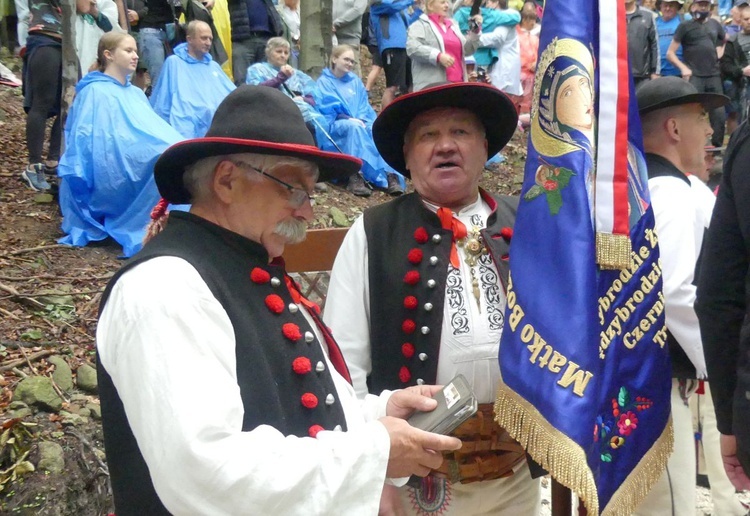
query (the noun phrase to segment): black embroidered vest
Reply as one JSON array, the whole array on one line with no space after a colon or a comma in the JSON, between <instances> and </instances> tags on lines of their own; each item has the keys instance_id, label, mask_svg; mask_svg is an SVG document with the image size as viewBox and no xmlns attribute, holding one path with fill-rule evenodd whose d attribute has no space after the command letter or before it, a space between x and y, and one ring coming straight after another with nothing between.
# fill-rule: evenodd
<instances>
[{"instance_id":1,"label":"black embroidered vest","mask_svg":"<svg viewBox=\"0 0 750 516\"><path fill-rule=\"evenodd\" d=\"M420 383L434 384L436 380L452 232L442 228L437 215L425 207L417 194L409 194L387 203L368 209L363 215L368 248L370 303L370 339L372 350L372 371L368 379L368 387L371 393L379 393L384 389L396 389ZM497 268L504 290L507 283L508 271L509 232L514 223L518 202L517 198L506 196L493 196L481 191L483 198L492 209L485 228L481 233L486 246Z\"/></svg>"},{"instance_id":2,"label":"black embroidered vest","mask_svg":"<svg viewBox=\"0 0 750 516\"><path fill-rule=\"evenodd\" d=\"M327 430L346 429L344 414L321 348L306 320L293 301L286 286L283 264L269 265L266 250L258 244L189 213L172 212L166 228L113 277L104 294L100 308L101 313L113 286L124 272L141 263L158 256L178 256L194 266L227 313L234 330L236 345L237 378L244 409L242 431L249 431L262 424L273 426L285 435L307 436L314 435L319 426ZM98 360L99 385L105 445L117 515L169 514L155 493L148 470L131 430L121 401L110 376ZM200 378L200 370L193 372L196 378ZM158 386L142 386L158 390ZM309 367L299 367L300 362Z\"/></svg>"}]
</instances>

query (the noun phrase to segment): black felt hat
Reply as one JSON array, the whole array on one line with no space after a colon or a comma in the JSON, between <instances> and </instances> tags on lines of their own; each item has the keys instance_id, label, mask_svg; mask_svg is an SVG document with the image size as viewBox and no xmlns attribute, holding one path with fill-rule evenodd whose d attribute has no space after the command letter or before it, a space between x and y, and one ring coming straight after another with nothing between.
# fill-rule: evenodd
<instances>
[{"instance_id":1,"label":"black felt hat","mask_svg":"<svg viewBox=\"0 0 750 516\"><path fill-rule=\"evenodd\" d=\"M672 76L673 77L662 77L642 83L636 91L639 113L643 115L659 109L680 105L696 103L703 105L706 111L725 106L731 100L722 94L712 93L700 93L693 85L681 78Z\"/></svg>"},{"instance_id":2,"label":"black felt hat","mask_svg":"<svg viewBox=\"0 0 750 516\"><path fill-rule=\"evenodd\" d=\"M384 109L373 124L373 136L375 144L384 160L397 171L410 178L410 173L407 169L403 150L404 138L409 125L419 114L435 108L454 108L465 109L477 115L485 128L488 145L488 156L493 156L502 149L512 136L517 126L518 114L513 102L505 94L495 87L484 83L450 83L427 88L423 90L399 97Z\"/></svg>"},{"instance_id":3,"label":"black felt hat","mask_svg":"<svg viewBox=\"0 0 750 516\"><path fill-rule=\"evenodd\" d=\"M346 177L358 171L363 163L358 159L349 155L322 151L315 147L313 138L306 126L300 111L291 99L276 89L264 86L242 85L224 99L217 109L206 137L183 141L169 147L157 160L154 170L156 184L162 197L171 203L180 204L190 203L190 195L183 183L183 174L186 167L206 157L243 153L250 153L294 157L314 163L318 166L320 173L319 182Z\"/></svg>"}]
</instances>

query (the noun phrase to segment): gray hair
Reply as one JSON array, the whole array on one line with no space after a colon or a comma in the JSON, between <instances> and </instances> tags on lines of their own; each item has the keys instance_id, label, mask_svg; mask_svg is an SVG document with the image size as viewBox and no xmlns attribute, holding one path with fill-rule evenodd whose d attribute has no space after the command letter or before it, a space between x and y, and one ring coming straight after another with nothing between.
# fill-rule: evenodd
<instances>
[{"instance_id":1,"label":"gray hair","mask_svg":"<svg viewBox=\"0 0 750 516\"><path fill-rule=\"evenodd\" d=\"M276 48L282 47L286 47L287 49L291 48L290 44L285 38L281 37L273 37L268 40L266 45L265 50L266 55L271 51Z\"/></svg>"},{"instance_id":2,"label":"gray hair","mask_svg":"<svg viewBox=\"0 0 750 516\"><path fill-rule=\"evenodd\" d=\"M183 177L184 186L190 194L192 203L201 203L212 196L211 185L214 170L223 161L241 161L266 172L273 171L276 167L287 166L300 167L317 181L319 173L318 167L310 162L302 159L285 156L265 155L249 153L239 153L229 155L213 156L202 159L186 167ZM250 174L251 180L260 181L263 177L259 174Z\"/></svg>"}]
</instances>

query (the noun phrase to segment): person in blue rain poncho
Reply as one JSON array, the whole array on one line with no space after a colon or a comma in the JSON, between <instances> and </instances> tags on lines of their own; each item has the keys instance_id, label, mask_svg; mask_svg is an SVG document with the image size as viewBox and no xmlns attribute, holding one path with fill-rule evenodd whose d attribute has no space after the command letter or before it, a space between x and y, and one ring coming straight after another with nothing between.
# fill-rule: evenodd
<instances>
[{"instance_id":1,"label":"person in blue rain poncho","mask_svg":"<svg viewBox=\"0 0 750 516\"><path fill-rule=\"evenodd\" d=\"M207 23L196 20L189 23L187 29L187 42L175 47L174 54L167 59L161 71L159 80L150 98L151 104L155 111L185 138L194 138L203 137L207 131L217 108L224 98L236 88L234 84L213 59L210 53L213 37L211 28Z\"/></svg>"},{"instance_id":2,"label":"person in blue rain poncho","mask_svg":"<svg viewBox=\"0 0 750 516\"><path fill-rule=\"evenodd\" d=\"M111 32L102 36L98 49L99 69L86 75L77 85L75 101L70 111L65 130L66 149L59 165L60 188L59 201L63 216L62 229L66 235L58 241L63 244L81 246L110 237L122 245L124 257L133 256L141 247L151 210L160 198L154 182L153 167L158 156L169 146L183 139L178 132L161 119L151 108L144 93L129 82L129 75L135 72L138 60L135 40L128 34Z\"/></svg>"},{"instance_id":3,"label":"person in blue rain poncho","mask_svg":"<svg viewBox=\"0 0 750 516\"><path fill-rule=\"evenodd\" d=\"M282 37L273 37L268 40L265 51L267 62L257 63L248 67L245 83L253 85L261 85L275 88L292 98L299 109L308 128L315 138L316 144L320 144L325 135L322 131L325 120L316 110L314 97L315 87L315 81L305 73L295 69L288 64L290 53L290 43Z\"/></svg>"},{"instance_id":4,"label":"person in blue rain poncho","mask_svg":"<svg viewBox=\"0 0 750 516\"><path fill-rule=\"evenodd\" d=\"M391 195L403 194L405 185L403 176L387 165L375 147L372 135L372 125L377 115L369 103L367 92L360 78L352 72L355 62L355 53L349 45L339 45L332 50L330 68L325 68L317 82L316 106L325 117L327 129L333 141L324 139L318 143L323 150L340 151L363 159L362 172L365 180L377 187L385 189Z\"/></svg>"}]
</instances>

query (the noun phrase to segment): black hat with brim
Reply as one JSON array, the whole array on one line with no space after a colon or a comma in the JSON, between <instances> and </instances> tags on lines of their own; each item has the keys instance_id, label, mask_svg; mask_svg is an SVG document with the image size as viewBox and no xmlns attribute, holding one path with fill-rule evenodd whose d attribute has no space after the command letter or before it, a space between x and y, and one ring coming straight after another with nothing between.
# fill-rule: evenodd
<instances>
[{"instance_id":1,"label":"black hat with brim","mask_svg":"<svg viewBox=\"0 0 750 516\"><path fill-rule=\"evenodd\" d=\"M643 115L657 110L675 106L695 103L700 104L708 111L722 107L729 103L730 99L724 95L715 93L699 93L695 87L687 81L678 77L660 77L641 84L636 91L639 113Z\"/></svg>"},{"instance_id":2,"label":"black hat with brim","mask_svg":"<svg viewBox=\"0 0 750 516\"><path fill-rule=\"evenodd\" d=\"M327 181L346 177L360 170L362 161L352 156L323 151L315 147L313 138L306 126L300 111L292 99L274 88L263 86L242 85L224 99L217 109L206 137L182 141L169 147L157 160L154 170L156 184L162 197L173 204L185 204L190 202L192 196L184 186L183 175L186 167L204 158L215 156L248 153L298 158L316 164L320 170L319 181Z\"/></svg>"},{"instance_id":3,"label":"black hat with brim","mask_svg":"<svg viewBox=\"0 0 750 516\"><path fill-rule=\"evenodd\" d=\"M495 87L484 83L450 83L431 87L397 98L382 111L373 124L373 137L377 148L384 160L397 171L410 178L410 173L406 168L403 148L406 131L413 120L422 113L437 108L455 108L468 110L477 116L485 128L488 147L488 156L493 156L503 148L512 136L517 126L518 116L516 108L508 96Z\"/></svg>"}]
</instances>

